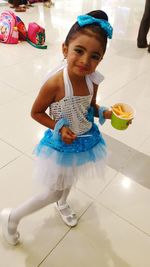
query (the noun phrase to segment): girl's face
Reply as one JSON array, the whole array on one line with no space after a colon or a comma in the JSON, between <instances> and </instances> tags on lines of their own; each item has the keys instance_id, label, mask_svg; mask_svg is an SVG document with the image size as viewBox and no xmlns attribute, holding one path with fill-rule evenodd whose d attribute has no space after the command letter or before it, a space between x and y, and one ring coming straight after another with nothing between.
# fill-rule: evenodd
<instances>
[{"instance_id":1,"label":"girl's face","mask_svg":"<svg viewBox=\"0 0 150 267\"><path fill-rule=\"evenodd\" d=\"M95 71L96 68L102 59L104 54L103 48L99 41L92 34L91 36L82 34L78 34L75 39L71 40L68 46L67 47L64 43L63 46L63 52L64 56L67 60L68 66L68 70L69 74L76 75L82 77Z\"/></svg>"}]
</instances>

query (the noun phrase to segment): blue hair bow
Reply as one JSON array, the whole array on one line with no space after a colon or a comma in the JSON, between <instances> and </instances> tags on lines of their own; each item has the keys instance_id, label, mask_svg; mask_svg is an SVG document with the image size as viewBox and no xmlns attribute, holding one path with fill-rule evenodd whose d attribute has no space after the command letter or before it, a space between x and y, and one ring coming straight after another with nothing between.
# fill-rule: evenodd
<instances>
[{"instance_id":1,"label":"blue hair bow","mask_svg":"<svg viewBox=\"0 0 150 267\"><path fill-rule=\"evenodd\" d=\"M77 21L80 27L82 27L86 25L94 24L95 23L99 25L105 32L107 36L107 37L111 39L112 37L113 29L109 22L107 20L101 19L96 18L89 15L81 15L77 17Z\"/></svg>"}]
</instances>

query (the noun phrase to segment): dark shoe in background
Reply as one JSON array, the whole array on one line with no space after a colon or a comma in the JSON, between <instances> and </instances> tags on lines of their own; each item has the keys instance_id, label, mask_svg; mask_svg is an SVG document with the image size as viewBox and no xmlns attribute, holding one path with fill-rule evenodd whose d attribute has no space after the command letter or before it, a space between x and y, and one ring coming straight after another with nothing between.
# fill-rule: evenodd
<instances>
[{"instance_id":1,"label":"dark shoe in background","mask_svg":"<svg viewBox=\"0 0 150 267\"><path fill-rule=\"evenodd\" d=\"M148 46L148 51L150 54L150 43Z\"/></svg>"},{"instance_id":2,"label":"dark shoe in background","mask_svg":"<svg viewBox=\"0 0 150 267\"><path fill-rule=\"evenodd\" d=\"M148 44L147 43L143 44L141 43L137 43L137 47L140 48L147 48L148 46Z\"/></svg>"}]
</instances>

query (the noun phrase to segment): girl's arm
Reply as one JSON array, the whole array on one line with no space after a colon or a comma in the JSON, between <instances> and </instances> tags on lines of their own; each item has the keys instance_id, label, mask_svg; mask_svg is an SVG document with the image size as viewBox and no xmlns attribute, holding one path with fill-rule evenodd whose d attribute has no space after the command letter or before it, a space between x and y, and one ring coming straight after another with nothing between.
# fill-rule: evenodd
<instances>
[{"instance_id":1,"label":"girl's arm","mask_svg":"<svg viewBox=\"0 0 150 267\"><path fill-rule=\"evenodd\" d=\"M51 79L44 84L39 93L33 104L31 111L31 117L38 122L43 125L51 129L54 129L57 122L58 121L52 120L50 116L47 115L46 111L48 107L49 107L51 103L55 102L56 94L58 95L60 91L60 86L56 79ZM60 130L61 136L63 141L68 144L71 144L76 137L76 135L67 127L63 126Z\"/></svg>"},{"instance_id":2,"label":"girl's arm","mask_svg":"<svg viewBox=\"0 0 150 267\"><path fill-rule=\"evenodd\" d=\"M53 80L48 80L42 87L40 91L33 104L31 111L31 117L38 122L43 125L49 128L54 129L56 122L56 121L50 118L46 112L47 109L52 102L54 102L55 96L58 89L57 85L56 83L55 85Z\"/></svg>"},{"instance_id":3,"label":"girl's arm","mask_svg":"<svg viewBox=\"0 0 150 267\"><path fill-rule=\"evenodd\" d=\"M91 105L94 109L94 115L95 117L99 117L99 113L98 111L100 107L96 102L97 93L98 87L98 85L94 84L94 92L92 100ZM105 119L111 119L112 113L112 111L108 110L107 110L103 112L103 115Z\"/></svg>"}]
</instances>

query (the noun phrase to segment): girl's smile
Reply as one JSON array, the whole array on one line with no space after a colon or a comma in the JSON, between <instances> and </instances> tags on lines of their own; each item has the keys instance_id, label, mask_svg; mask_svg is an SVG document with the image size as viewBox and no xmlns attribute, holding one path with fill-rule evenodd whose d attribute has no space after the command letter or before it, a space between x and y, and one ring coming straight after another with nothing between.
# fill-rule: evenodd
<instances>
[{"instance_id":1,"label":"girl's smile","mask_svg":"<svg viewBox=\"0 0 150 267\"><path fill-rule=\"evenodd\" d=\"M76 66L79 68L80 72L87 72L88 70L88 68L84 66Z\"/></svg>"}]
</instances>

